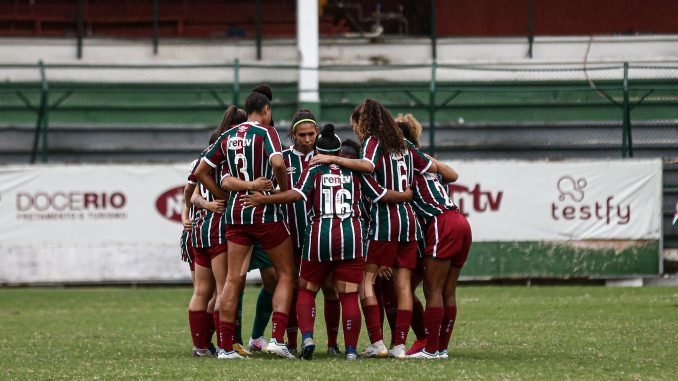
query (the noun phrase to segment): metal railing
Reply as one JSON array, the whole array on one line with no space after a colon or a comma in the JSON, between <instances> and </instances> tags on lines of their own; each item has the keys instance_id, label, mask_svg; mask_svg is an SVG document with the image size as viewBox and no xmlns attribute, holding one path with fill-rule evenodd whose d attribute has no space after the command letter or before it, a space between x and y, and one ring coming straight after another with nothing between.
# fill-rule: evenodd
<instances>
[{"instance_id":1,"label":"metal railing","mask_svg":"<svg viewBox=\"0 0 678 381\"><path fill-rule=\"evenodd\" d=\"M0 124L25 125L33 121L35 128L30 160L48 162L50 123L65 125L216 125L224 109L230 104L241 105L250 87L261 82L271 83L274 89L274 117L284 122L298 107L297 100L301 92L318 91L321 103L317 105L318 119L345 123L354 105L368 97L380 100L395 113L412 111L425 125L428 135L423 145L434 155L440 142L435 133L446 126L470 126L495 123L514 124L585 123L608 123L620 127L619 153L623 157L634 157L633 123L678 122L678 65L643 66L626 63L591 67L510 67L431 64L427 65L323 66L318 69L301 68L293 65L264 65L242 64L236 60L233 64L215 65L52 65L41 62L35 65L0 65ZM320 89L298 89L297 78L308 70L319 70Z\"/></svg>"}]
</instances>

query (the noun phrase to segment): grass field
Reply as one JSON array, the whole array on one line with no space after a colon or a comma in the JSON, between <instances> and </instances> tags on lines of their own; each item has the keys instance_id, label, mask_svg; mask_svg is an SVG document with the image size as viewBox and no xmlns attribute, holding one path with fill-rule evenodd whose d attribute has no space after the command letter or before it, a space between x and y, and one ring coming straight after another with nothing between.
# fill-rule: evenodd
<instances>
[{"instance_id":1,"label":"grass field","mask_svg":"<svg viewBox=\"0 0 678 381\"><path fill-rule=\"evenodd\" d=\"M261 354L248 361L232 362L191 358L186 307L191 291L185 288L0 289L0 380L84 379L89 380L132 379L180 380L203 379L272 379L283 380L330 379L343 380L366 379L496 379L674 380L678 378L678 288L531 287L462 287L459 291L460 311L451 346L450 359L430 362L363 359L356 362L324 357L324 333L321 296L318 300L316 343L320 343L316 358L311 362L277 359ZM244 338L248 337L257 290L248 287L245 304ZM367 344L367 336L363 329L360 348Z\"/></svg>"}]
</instances>

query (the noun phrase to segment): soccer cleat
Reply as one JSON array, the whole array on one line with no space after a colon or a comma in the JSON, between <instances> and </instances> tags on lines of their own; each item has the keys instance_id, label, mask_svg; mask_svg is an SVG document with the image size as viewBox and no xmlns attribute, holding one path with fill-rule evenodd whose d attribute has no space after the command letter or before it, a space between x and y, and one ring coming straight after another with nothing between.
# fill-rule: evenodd
<instances>
[{"instance_id":1,"label":"soccer cleat","mask_svg":"<svg viewBox=\"0 0 678 381\"><path fill-rule=\"evenodd\" d=\"M411 355L421 351L425 348L427 341L425 337L424 339L418 340L413 343L412 347L408 350L407 349L406 355Z\"/></svg>"},{"instance_id":2,"label":"soccer cleat","mask_svg":"<svg viewBox=\"0 0 678 381\"><path fill-rule=\"evenodd\" d=\"M286 344L282 343L278 343L275 339L271 339L266 349L267 352L284 358L295 359L295 355L291 353Z\"/></svg>"},{"instance_id":3,"label":"soccer cleat","mask_svg":"<svg viewBox=\"0 0 678 381\"><path fill-rule=\"evenodd\" d=\"M365 350L362 354L362 356L367 357L380 358L384 358L388 357L389 353L382 340L380 340L367 346Z\"/></svg>"},{"instance_id":4,"label":"soccer cleat","mask_svg":"<svg viewBox=\"0 0 678 381\"><path fill-rule=\"evenodd\" d=\"M296 347L290 348L288 347L289 352L295 356L297 355L298 351Z\"/></svg>"},{"instance_id":5,"label":"soccer cleat","mask_svg":"<svg viewBox=\"0 0 678 381\"><path fill-rule=\"evenodd\" d=\"M395 346L389 351L389 355L392 357L399 358L407 358L406 353L406 349L404 344L400 344Z\"/></svg>"},{"instance_id":6,"label":"soccer cleat","mask_svg":"<svg viewBox=\"0 0 678 381\"><path fill-rule=\"evenodd\" d=\"M358 360L359 356L355 348L349 347L346 350L346 354L345 356L346 360L352 361L353 360Z\"/></svg>"},{"instance_id":7,"label":"soccer cleat","mask_svg":"<svg viewBox=\"0 0 678 381\"><path fill-rule=\"evenodd\" d=\"M223 349L220 349L217 359L228 360L230 360L247 359L239 354L234 350L228 352Z\"/></svg>"},{"instance_id":8,"label":"soccer cleat","mask_svg":"<svg viewBox=\"0 0 678 381\"><path fill-rule=\"evenodd\" d=\"M312 337L305 337L307 338L303 339L301 353L300 358L303 359L308 360L312 360L313 356L313 353L315 349L315 345L314 341Z\"/></svg>"},{"instance_id":9,"label":"soccer cleat","mask_svg":"<svg viewBox=\"0 0 678 381\"><path fill-rule=\"evenodd\" d=\"M405 356L408 358L415 359L437 359L438 357L438 352L431 354L425 351L426 350L422 350L411 355L409 355Z\"/></svg>"},{"instance_id":10,"label":"soccer cleat","mask_svg":"<svg viewBox=\"0 0 678 381\"><path fill-rule=\"evenodd\" d=\"M193 346L192 355L192 356L197 357L214 357L214 354L208 349L201 349L194 347Z\"/></svg>"},{"instance_id":11,"label":"soccer cleat","mask_svg":"<svg viewBox=\"0 0 678 381\"><path fill-rule=\"evenodd\" d=\"M448 350L446 348L445 350L439 351L438 354L438 358L441 359L447 359L449 358L448 354Z\"/></svg>"},{"instance_id":12,"label":"soccer cleat","mask_svg":"<svg viewBox=\"0 0 678 381\"><path fill-rule=\"evenodd\" d=\"M342 354L338 345L333 345L335 346L328 347L327 352L328 355L333 356L337 356Z\"/></svg>"},{"instance_id":13,"label":"soccer cleat","mask_svg":"<svg viewBox=\"0 0 678 381\"><path fill-rule=\"evenodd\" d=\"M233 346L233 348L239 355L244 356L250 356L253 354L246 349L245 349L243 345L239 343L234 343Z\"/></svg>"},{"instance_id":14,"label":"soccer cleat","mask_svg":"<svg viewBox=\"0 0 678 381\"><path fill-rule=\"evenodd\" d=\"M268 345L268 340L263 336L260 337L255 339L251 338L249 340L248 346L248 350L252 352L259 352L257 351L265 352Z\"/></svg>"}]
</instances>

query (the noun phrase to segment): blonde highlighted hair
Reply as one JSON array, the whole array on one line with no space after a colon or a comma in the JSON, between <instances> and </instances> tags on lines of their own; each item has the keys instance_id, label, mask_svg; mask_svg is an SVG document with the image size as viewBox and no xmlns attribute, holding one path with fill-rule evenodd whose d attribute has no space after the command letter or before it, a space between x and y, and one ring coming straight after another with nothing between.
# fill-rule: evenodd
<instances>
[{"instance_id":1,"label":"blonde highlighted hair","mask_svg":"<svg viewBox=\"0 0 678 381\"><path fill-rule=\"evenodd\" d=\"M419 139L422 133L422 127L421 125L412 114L408 113L409 114L399 114L394 120L400 125L405 125L409 131L410 135L405 137L410 139L415 146L419 147Z\"/></svg>"}]
</instances>

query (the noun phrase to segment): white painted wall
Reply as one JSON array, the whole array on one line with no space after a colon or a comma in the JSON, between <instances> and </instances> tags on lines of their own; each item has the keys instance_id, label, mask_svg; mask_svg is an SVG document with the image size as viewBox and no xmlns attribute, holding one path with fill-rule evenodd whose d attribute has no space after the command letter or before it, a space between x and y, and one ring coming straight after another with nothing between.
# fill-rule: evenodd
<instances>
[{"instance_id":1,"label":"white painted wall","mask_svg":"<svg viewBox=\"0 0 678 381\"><path fill-rule=\"evenodd\" d=\"M582 64L588 55L588 63L622 62L653 63L678 62L678 35L665 36L536 37L534 48L534 59L526 57L528 46L525 38L454 38L438 39L439 63L543 64L548 63ZM0 63L35 63L41 59L48 63L121 64L208 64L231 63L238 57L243 63L256 63L254 41L226 40L160 40L159 55L153 56L151 40L84 39L83 60L76 60L76 39L16 38L0 38ZM371 43L366 40L321 39L319 49L319 64L372 64L380 62L393 64L430 63L430 48L428 39L413 39L393 38L380 43ZM295 40L263 40L264 64L299 64L306 56L310 58L314 56L310 51L308 55L300 54Z\"/></svg>"}]
</instances>

